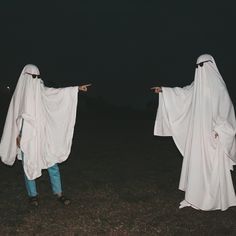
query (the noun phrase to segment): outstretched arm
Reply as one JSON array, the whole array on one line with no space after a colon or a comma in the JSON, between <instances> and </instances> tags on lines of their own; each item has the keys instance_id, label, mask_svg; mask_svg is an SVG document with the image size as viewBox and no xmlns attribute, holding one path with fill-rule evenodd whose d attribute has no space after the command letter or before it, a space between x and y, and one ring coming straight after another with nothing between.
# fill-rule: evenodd
<instances>
[{"instance_id":1,"label":"outstretched arm","mask_svg":"<svg viewBox=\"0 0 236 236\"><path fill-rule=\"evenodd\" d=\"M153 87L150 89L154 91L154 93L158 93L157 94L162 92L162 88L160 87Z\"/></svg>"},{"instance_id":2,"label":"outstretched arm","mask_svg":"<svg viewBox=\"0 0 236 236\"><path fill-rule=\"evenodd\" d=\"M84 85L78 86L78 91L88 92L86 91L88 91L88 87L89 87L93 84L86 84Z\"/></svg>"}]
</instances>

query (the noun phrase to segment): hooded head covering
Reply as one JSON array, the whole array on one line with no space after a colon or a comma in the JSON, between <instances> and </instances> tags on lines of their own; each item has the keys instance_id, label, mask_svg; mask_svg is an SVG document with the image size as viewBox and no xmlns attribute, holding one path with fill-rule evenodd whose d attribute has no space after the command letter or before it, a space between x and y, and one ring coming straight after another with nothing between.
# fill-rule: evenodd
<instances>
[{"instance_id":1,"label":"hooded head covering","mask_svg":"<svg viewBox=\"0 0 236 236\"><path fill-rule=\"evenodd\" d=\"M26 174L29 179L35 179L41 175L41 169L46 169L55 164L66 160L70 152L76 115L78 87L69 87L61 89L48 88L44 86L43 81L39 79L40 75L39 69L35 65L29 64L22 69L16 88L12 97L7 116L0 145L0 157L5 164L12 165L14 162L18 151L16 144L16 139L19 134L23 119L24 123L21 141L21 149L17 158L21 159L21 150L24 153L24 169Z\"/></svg>"},{"instance_id":2,"label":"hooded head covering","mask_svg":"<svg viewBox=\"0 0 236 236\"><path fill-rule=\"evenodd\" d=\"M205 80L210 80L212 84L208 86L213 86L213 82L214 83L218 84L215 86L222 86L226 87L225 83L217 67L216 63L214 59L211 55L207 54L202 54L204 55L199 56L196 63L196 69L195 80L199 79L200 78L205 78Z\"/></svg>"},{"instance_id":3,"label":"hooded head covering","mask_svg":"<svg viewBox=\"0 0 236 236\"><path fill-rule=\"evenodd\" d=\"M36 75L40 75L40 74L39 70L37 66L32 64L29 64L25 66L22 71L21 75L29 74L34 75L34 74Z\"/></svg>"}]
</instances>

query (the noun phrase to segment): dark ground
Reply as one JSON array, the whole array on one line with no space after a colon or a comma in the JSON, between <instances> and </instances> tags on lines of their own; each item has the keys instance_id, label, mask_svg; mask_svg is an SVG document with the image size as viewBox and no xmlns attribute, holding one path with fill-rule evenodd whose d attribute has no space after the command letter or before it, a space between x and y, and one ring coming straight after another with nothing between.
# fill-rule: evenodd
<instances>
[{"instance_id":1,"label":"dark ground","mask_svg":"<svg viewBox=\"0 0 236 236\"><path fill-rule=\"evenodd\" d=\"M182 157L176 148L171 138L159 138L153 136L154 114L135 112L121 109L117 112L109 111L96 112L82 108L79 111L71 154L68 160L60 166L65 194L72 199L72 204L66 207L57 202L51 192L48 176L46 172L37 180L40 197L40 206L36 209L31 208L28 204L23 178L21 163L17 160L14 166L10 167L0 164L0 235L122 235L232 235L236 235L236 208L231 208L224 212L219 211L205 212L195 210L191 208L178 209L179 203L185 195L178 188ZM233 173L234 182L236 182L236 177ZM1 114L2 121L5 115Z\"/></svg>"}]
</instances>

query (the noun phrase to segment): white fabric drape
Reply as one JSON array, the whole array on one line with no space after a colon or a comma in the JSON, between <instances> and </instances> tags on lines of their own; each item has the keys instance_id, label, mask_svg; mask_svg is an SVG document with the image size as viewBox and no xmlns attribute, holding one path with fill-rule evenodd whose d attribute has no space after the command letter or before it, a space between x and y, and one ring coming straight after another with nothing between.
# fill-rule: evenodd
<instances>
[{"instance_id":1,"label":"white fabric drape","mask_svg":"<svg viewBox=\"0 0 236 236\"><path fill-rule=\"evenodd\" d=\"M24 154L24 171L29 179L34 179L40 176L42 169L46 169L55 164L65 161L69 156L71 148L76 116L78 87L77 86L57 89L45 87L42 80L37 78L34 79L30 74L39 74L39 71L37 67L33 65L26 65L23 70L18 81L15 91L11 100L0 144L0 156L2 161L8 165L13 165L18 152L18 159L21 159L21 151L17 148L16 139L19 133L23 118L24 120L24 125L21 140L21 149Z\"/></svg>"},{"instance_id":2,"label":"white fabric drape","mask_svg":"<svg viewBox=\"0 0 236 236\"><path fill-rule=\"evenodd\" d=\"M172 88L162 87L163 92L159 94L159 105L154 130L154 135L163 136L172 136L176 145L183 156L183 160L179 188L180 190L185 191L185 199L181 202L180 207L191 206L197 209L206 210L214 210L218 209L225 210L229 207L236 205L236 199L230 172L236 161L236 145L235 141L236 125L234 109L225 84L219 72L212 56L205 54L198 58L197 63L208 61L196 69L194 81L191 85L183 88ZM214 137L217 132L218 137Z\"/></svg>"}]
</instances>

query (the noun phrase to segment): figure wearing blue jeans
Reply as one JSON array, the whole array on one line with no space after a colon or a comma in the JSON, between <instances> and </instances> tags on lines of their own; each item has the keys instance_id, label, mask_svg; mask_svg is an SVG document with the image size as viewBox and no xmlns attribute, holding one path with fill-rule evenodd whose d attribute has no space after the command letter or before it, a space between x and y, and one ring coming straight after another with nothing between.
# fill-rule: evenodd
<instances>
[{"instance_id":1,"label":"figure wearing blue jeans","mask_svg":"<svg viewBox=\"0 0 236 236\"><path fill-rule=\"evenodd\" d=\"M27 191L30 198L30 202L34 205L38 205L36 184L34 180L30 181L36 177L40 176L43 168L48 168L49 174L53 192L64 205L67 205L70 201L64 197L62 193L59 169L57 164L67 160L70 154L73 136L77 113L78 95L78 91L87 92L91 84L86 84L78 86L72 86L61 88L53 88L45 86L40 74L39 68L32 64L26 64L23 69L18 80L16 87L11 99L0 143L0 160L7 165L13 165L17 157L23 161ZM37 142L41 140L45 141L48 148L44 148L42 144ZM26 122L23 128L24 117L28 119L28 129ZM22 129L26 132L21 137ZM34 129L33 133L26 130ZM25 150L23 147L23 142L25 142ZM54 166L48 167L48 163ZM19 120L22 124L18 124ZM36 161L33 165L33 161ZM45 136L50 135L50 137Z\"/></svg>"},{"instance_id":2,"label":"figure wearing blue jeans","mask_svg":"<svg viewBox=\"0 0 236 236\"><path fill-rule=\"evenodd\" d=\"M52 191L54 195L60 196L62 195L62 191L60 173L59 168L57 164L54 164L54 165L47 169L50 179ZM29 197L35 197L38 195L36 185L36 181L34 180L29 180L27 176L24 174L25 183L27 191ZM24 161L24 155L22 151L22 161Z\"/></svg>"},{"instance_id":3,"label":"figure wearing blue jeans","mask_svg":"<svg viewBox=\"0 0 236 236\"><path fill-rule=\"evenodd\" d=\"M60 173L59 169L58 164L54 164L54 165L47 169L50 179L52 191L57 197L57 199L65 205L66 205L70 204L70 200L63 195L62 194L62 189ZM38 200L38 194L36 186L36 181L34 180L29 180L25 173L24 174L25 184L31 205L37 206L39 205ZM20 148L20 139L22 135L24 120L23 118L21 128L19 135L19 140L17 140L18 145ZM24 161L24 159L25 157L23 152L21 150L22 158L22 165Z\"/></svg>"}]
</instances>

